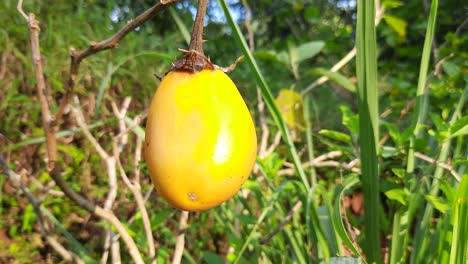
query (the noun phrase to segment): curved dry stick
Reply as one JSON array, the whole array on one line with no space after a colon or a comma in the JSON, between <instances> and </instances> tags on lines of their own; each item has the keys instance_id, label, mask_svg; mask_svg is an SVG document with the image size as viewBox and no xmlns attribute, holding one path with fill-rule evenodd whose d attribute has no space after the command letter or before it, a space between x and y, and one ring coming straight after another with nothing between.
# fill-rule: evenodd
<instances>
[{"instance_id":1,"label":"curved dry stick","mask_svg":"<svg viewBox=\"0 0 468 264\"><path fill-rule=\"evenodd\" d=\"M157 3L134 19L130 20L128 23L112 36L105 40L98 42L92 42L89 47L83 50L79 51L71 48L70 55L71 59L70 70L70 74L67 85L65 96L58 109L55 116L55 120L60 121L65 109L68 104L74 89L75 82L78 74L80 64L85 58L101 51L114 48L118 46L119 41L125 37L129 33L153 17L162 10L182 0L170 0L168 1L162 1Z\"/></svg>"}]
</instances>

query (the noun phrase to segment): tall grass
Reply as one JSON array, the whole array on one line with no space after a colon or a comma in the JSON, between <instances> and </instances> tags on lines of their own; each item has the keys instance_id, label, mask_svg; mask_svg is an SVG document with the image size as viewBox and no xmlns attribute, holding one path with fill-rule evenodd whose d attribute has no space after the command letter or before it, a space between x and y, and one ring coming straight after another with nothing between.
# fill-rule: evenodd
<instances>
[{"instance_id":1,"label":"tall grass","mask_svg":"<svg viewBox=\"0 0 468 264\"><path fill-rule=\"evenodd\" d=\"M374 0L359 0L358 4L356 46L357 50L356 57L356 65L358 84L359 116L359 140L362 169L362 174L361 178L364 197L364 234L365 238L363 246L368 262L372 263L376 262L378 263L382 262L380 251L381 251L379 214L380 206L379 176L377 146L379 138L379 127L378 118L379 114L378 105L377 68L376 45L375 27L374 23L375 19L375 5Z\"/></svg>"}]
</instances>

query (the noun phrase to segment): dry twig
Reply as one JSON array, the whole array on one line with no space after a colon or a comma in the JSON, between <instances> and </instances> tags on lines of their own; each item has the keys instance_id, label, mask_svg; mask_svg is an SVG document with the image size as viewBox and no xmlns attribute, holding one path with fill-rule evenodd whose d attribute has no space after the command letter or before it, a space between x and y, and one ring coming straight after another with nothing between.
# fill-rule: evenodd
<instances>
[{"instance_id":1,"label":"dry twig","mask_svg":"<svg viewBox=\"0 0 468 264\"><path fill-rule=\"evenodd\" d=\"M174 254L172 261L172 264L180 264L181 262L182 257L185 244L185 232L187 228L187 223L189 215L189 211L182 211L180 217L179 223L179 227Z\"/></svg>"},{"instance_id":2,"label":"dry twig","mask_svg":"<svg viewBox=\"0 0 468 264\"><path fill-rule=\"evenodd\" d=\"M79 51L71 48L70 55L71 59L70 68L70 74L67 85L65 96L59 107L54 120L61 120L63 114L66 106L68 105L70 98L73 92L79 69L80 63L87 57L104 50L115 48L117 47L119 42L128 34L163 10L171 5L181 1L182 0L167 0L165 1L160 1L134 19L130 20L128 23L112 36L105 40L98 42L92 42L89 47L83 50Z\"/></svg>"}]
</instances>

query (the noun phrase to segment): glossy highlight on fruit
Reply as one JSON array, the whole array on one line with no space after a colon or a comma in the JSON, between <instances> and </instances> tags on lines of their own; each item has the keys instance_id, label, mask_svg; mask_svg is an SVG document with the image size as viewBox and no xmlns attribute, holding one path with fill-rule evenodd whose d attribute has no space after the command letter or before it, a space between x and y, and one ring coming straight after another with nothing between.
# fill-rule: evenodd
<instances>
[{"instance_id":1,"label":"glossy highlight on fruit","mask_svg":"<svg viewBox=\"0 0 468 264\"><path fill-rule=\"evenodd\" d=\"M254 165L257 151L257 142L254 124L247 107L233 82L222 70L204 70L195 73L171 71L164 77L155 94L150 107L146 126L145 153L145 159L153 182L157 191L168 203L177 208L189 211L203 211L214 207L226 201L236 193L247 179Z\"/></svg>"}]
</instances>

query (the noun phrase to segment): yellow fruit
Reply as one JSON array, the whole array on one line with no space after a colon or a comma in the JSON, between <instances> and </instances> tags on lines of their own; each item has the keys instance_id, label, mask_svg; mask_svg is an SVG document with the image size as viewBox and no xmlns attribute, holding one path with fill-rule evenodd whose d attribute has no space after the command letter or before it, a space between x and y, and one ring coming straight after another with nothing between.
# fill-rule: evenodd
<instances>
[{"instance_id":1,"label":"yellow fruit","mask_svg":"<svg viewBox=\"0 0 468 264\"><path fill-rule=\"evenodd\" d=\"M203 211L214 207L226 201L236 193L247 179L253 167L256 158L257 144L255 129L250 113L236 87L229 77L223 72L219 70L205 70L195 73L171 71L165 76L158 88L150 106L146 127L145 152L145 159L154 185L159 194L170 204L177 208L189 211Z\"/></svg>"}]
</instances>

